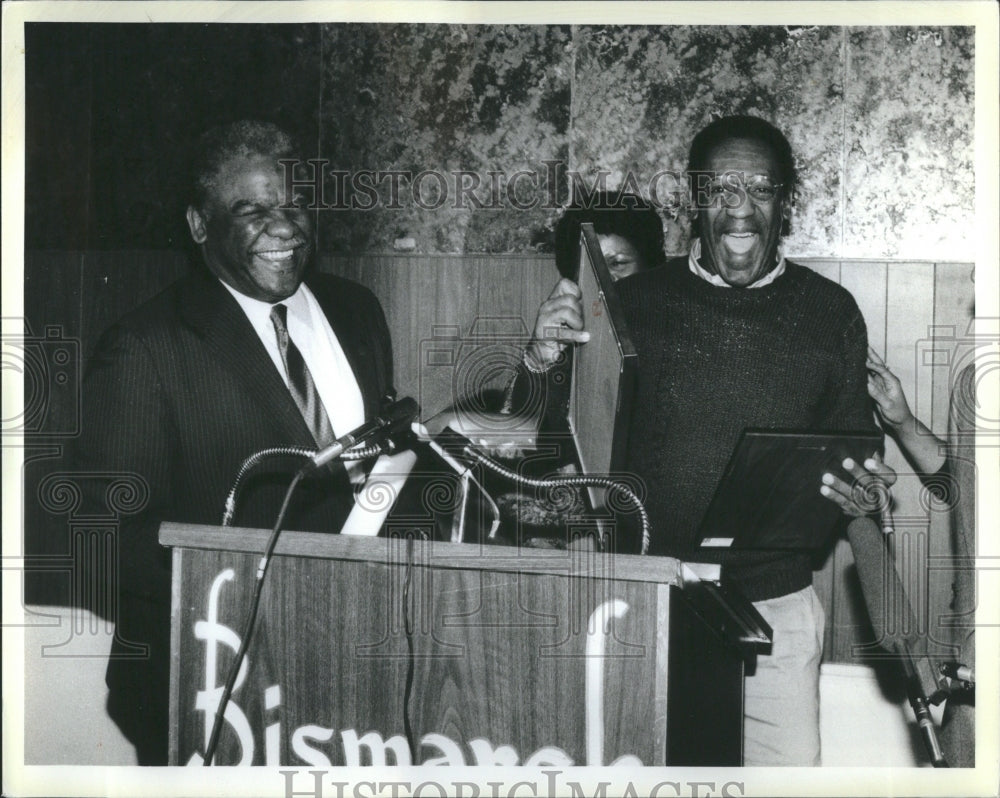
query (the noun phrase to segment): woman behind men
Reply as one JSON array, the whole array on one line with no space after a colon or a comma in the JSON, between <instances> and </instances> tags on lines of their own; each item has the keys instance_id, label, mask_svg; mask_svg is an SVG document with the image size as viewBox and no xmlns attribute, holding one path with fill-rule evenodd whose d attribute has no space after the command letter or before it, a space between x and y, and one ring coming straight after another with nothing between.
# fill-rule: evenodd
<instances>
[{"instance_id":1,"label":"woman behind men","mask_svg":"<svg viewBox=\"0 0 1000 798\"><path fill-rule=\"evenodd\" d=\"M542 432L565 432L570 395L571 351L566 345L585 342L589 339L577 306L581 291L575 282L579 265L580 224L592 223L611 276L616 281L641 271L661 265L664 261L664 237L661 217L645 200L634 194L611 192L597 192L585 201L578 200L567 209L557 224L555 232L556 265L561 277L546 300L539 307L532 337L519 366L505 393L503 412L516 415L533 415L542 409Z\"/></svg>"}]
</instances>

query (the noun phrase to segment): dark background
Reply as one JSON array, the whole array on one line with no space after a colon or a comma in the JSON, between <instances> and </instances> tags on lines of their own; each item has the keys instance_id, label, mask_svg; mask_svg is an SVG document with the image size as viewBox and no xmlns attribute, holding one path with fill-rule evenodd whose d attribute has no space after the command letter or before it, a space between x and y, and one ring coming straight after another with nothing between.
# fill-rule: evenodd
<instances>
[{"instance_id":1,"label":"dark background","mask_svg":"<svg viewBox=\"0 0 1000 798\"><path fill-rule=\"evenodd\" d=\"M319 25L168 25L31 23L26 25L26 136L25 249L98 250L186 248L189 237L184 219L187 166L193 140L210 126L242 118L270 118L307 142L316 142L318 125Z\"/></svg>"}]
</instances>

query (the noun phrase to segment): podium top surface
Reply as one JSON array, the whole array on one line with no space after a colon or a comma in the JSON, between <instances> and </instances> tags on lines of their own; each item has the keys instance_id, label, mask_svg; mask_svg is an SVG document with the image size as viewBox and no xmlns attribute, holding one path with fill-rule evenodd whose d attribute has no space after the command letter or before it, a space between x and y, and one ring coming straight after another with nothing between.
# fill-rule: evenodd
<instances>
[{"instance_id":1,"label":"podium top surface","mask_svg":"<svg viewBox=\"0 0 1000 798\"><path fill-rule=\"evenodd\" d=\"M680 561L669 557L620 554L608 555L586 550L568 549L562 550L415 540L413 546L415 564L423 567L579 576L680 585L682 579ZM398 538L374 537L308 532L282 531L275 550L277 556L398 563L408 541ZM193 550L230 551L237 553L263 554L270 530L165 522L160 527L159 540L162 545Z\"/></svg>"}]
</instances>

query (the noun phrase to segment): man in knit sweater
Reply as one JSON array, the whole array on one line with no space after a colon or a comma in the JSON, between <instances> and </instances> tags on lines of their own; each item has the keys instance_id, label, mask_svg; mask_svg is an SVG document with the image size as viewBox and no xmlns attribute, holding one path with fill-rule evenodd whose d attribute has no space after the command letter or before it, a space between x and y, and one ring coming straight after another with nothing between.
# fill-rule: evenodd
<instances>
[{"instance_id":1,"label":"man in knit sweater","mask_svg":"<svg viewBox=\"0 0 1000 798\"><path fill-rule=\"evenodd\" d=\"M654 533L650 553L697 559L698 527L742 430L749 427L833 431L877 431L867 391L865 323L853 298L842 287L780 256L778 247L796 183L791 147L778 129L754 117L733 117L715 120L694 138L689 159L698 210L697 233L688 256L674 259L663 268L628 278L618 286L640 365L629 443L629 469L646 481L647 505ZM772 654L758 658L757 672L746 679L744 756L746 765L819 765L819 675L824 623L823 611L811 584L811 568L806 554L737 552L724 561L723 578L739 587L774 629Z\"/></svg>"},{"instance_id":2,"label":"man in knit sweater","mask_svg":"<svg viewBox=\"0 0 1000 798\"><path fill-rule=\"evenodd\" d=\"M695 137L688 158L697 213L696 232L689 254L617 283L639 366L628 447L628 470L644 480L652 531L650 553L700 561L698 527L743 429L750 428L877 432L867 388L865 323L853 298L842 287L783 257L778 248L797 180L790 145L777 128L754 117L729 117L714 121ZM745 765L819 765L819 673L824 627L823 611L812 587L810 562L806 553L776 552L733 552L723 563L722 578L745 593L774 631L771 655L758 657L757 669L745 684L744 757ZM561 340L578 340L564 330Z\"/></svg>"}]
</instances>

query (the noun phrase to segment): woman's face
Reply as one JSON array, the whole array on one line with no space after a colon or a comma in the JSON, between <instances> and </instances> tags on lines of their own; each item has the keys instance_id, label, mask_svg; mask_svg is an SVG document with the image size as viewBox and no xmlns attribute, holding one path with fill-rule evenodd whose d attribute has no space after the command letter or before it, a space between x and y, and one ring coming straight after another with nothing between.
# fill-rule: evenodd
<instances>
[{"instance_id":1,"label":"woman's face","mask_svg":"<svg viewBox=\"0 0 1000 798\"><path fill-rule=\"evenodd\" d=\"M614 280L618 280L643 270L646 266L635 246L627 239L617 234L598 235L598 240L608 268Z\"/></svg>"}]
</instances>

